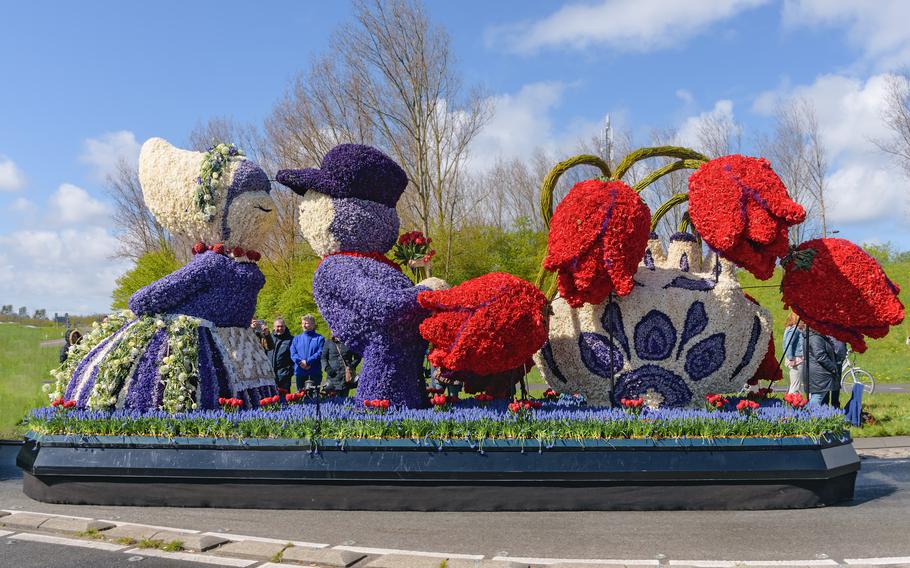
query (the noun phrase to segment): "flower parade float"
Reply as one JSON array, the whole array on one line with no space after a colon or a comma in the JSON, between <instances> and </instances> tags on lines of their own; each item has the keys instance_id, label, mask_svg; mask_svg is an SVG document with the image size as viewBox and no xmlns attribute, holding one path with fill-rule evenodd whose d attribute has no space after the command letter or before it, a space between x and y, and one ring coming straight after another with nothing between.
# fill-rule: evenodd
<instances>
[{"instance_id":1,"label":"flower parade float","mask_svg":"<svg viewBox=\"0 0 910 568\"><path fill-rule=\"evenodd\" d=\"M62 396L30 416L32 431L19 457L28 495L44 501L94 504L406 510L765 509L825 506L851 497L859 464L841 410L808 406L800 394L774 399L767 386L780 378L769 312L744 293L736 278L737 266L767 280L778 263L784 268L783 301L813 326L864 349L863 337L880 337L904 317L897 289L871 257L847 241L826 238L791 246L786 231L806 216L765 160L734 155L711 160L692 150L674 147L643 148L628 155L614 170L595 156L579 156L558 164L543 181L540 206L549 232L547 252L534 285L506 273L485 274L452 287L429 274L430 240L414 231L400 236L396 205L409 180L397 163L375 148L347 143L328 152L319 168L279 171L277 180L300 195L299 229L322 259L313 279L314 299L333 333L365 358L356 397L342 400L259 392L258 409L250 396L219 389L215 410L194 391L196 407L132 406L118 394L104 407ZM690 168L689 193L675 195L652 213L639 194L664 174ZM597 166L602 176L576 184L554 209L553 190L563 172L580 163ZM541 400L513 399L514 386L535 362L551 388ZM447 379L460 381L473 398L459 399L427 386L420 371L425 358ZM689 205L682 224L665 246L653 231L669 209ZM674 159L630 186L622 179L636 163L656 156ZM134 320L122 316L102 324L92 350ZM202 384L202 355L181 384ZM192 223L209 223L220 211L204 209ZM726 395L748 384L754 386L747 396ZM173 174L172 185L186 184L185 174ZM829 286L826 297L811 293Z\"/></svg>"}]
</instances>

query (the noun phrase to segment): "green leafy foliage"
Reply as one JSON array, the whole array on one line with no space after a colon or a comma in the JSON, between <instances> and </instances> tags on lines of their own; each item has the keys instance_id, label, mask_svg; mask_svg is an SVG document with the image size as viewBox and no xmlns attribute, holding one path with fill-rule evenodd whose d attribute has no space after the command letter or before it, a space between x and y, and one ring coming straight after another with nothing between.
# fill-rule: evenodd
<instances>
[{"instance_id":1,"label":"green leafy foliage","mask_svg":"<svg viewBox=\"0 0 910 568\"><path fill-rule=\"evenodd\" d=\"M527 280L533 282L546 251L547 236L545 232L534 230L527 218L519 218L510 229L502 229L495 226L476 224L466 226L453 233L451 238L453 251L447 253L448 244L446 235L433 235L437 253L433 265L433 275L443 278L453 285L492 272L506 272Z\"/></svg>"},{"instance_id":2,"label":"green leafy foliage","mask_svg":"<svg viewBox=\"0 0 910 568\"><path fill-rule=\"evenodd\" d=\"M329 333L328 327L318 311L312 292L312 279L321 260L306 247L302 246L291 258L281 263L271 262L259 263L267 282L259 294L256 311L257 317L264 320L271 328L271 321L277 317L283 317L291 333L297 334L302 331L300 317L306 314L313 314L316 318L318 332L324 335Z\"/></svg>"}]
</instances>

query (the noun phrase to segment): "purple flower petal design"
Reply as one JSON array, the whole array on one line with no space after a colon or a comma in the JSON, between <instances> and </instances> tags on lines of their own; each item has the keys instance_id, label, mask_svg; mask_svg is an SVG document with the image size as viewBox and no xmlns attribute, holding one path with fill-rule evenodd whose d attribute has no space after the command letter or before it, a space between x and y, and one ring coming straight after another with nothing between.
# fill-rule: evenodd
<instances>
[{"instance_id":1,"label":"purple flower petal design","mask_svg":"<svg viewBox=\"0 0 910 568\"><path fill-rule=\"evenodd\" d=\"M730 381L733 382L737 376L749 363L752 359L761 333L761 322L756 315L753 320L753 324L746 350L741 361L731 375Z\"/></svg>"},{"instance_id":2,"label":"purple flower petal design","mask_svg":"<svg viewBox=\"0 0 910 568\"><path fill-rule=\"evenodd\" d=\"M609 338L600 334L584 332L579 337L579 346L582 362L592 372L602 377L607 378L614 376L622 369L624 362L622 354L618 348L610 344Z\"/></svg>"},{"instance_id":3,"label":"purple flower petal design","mask_svg":"<svg viewBox=\"0 0 910 568\"><path fill-rule=\"evenodd\" d=\"M660 360L667 359L671 354L676 341L677 335L675 328L667 315L655 309L650 311L636 324L634 332L634 342L636 353L641 360Z\"/></svg>"},{"instance_id":4,"label":"purple flower petal design","mask_svg":"<svg viewBox=\"0 0 910 568\"><path fill-rule=\"evenodd\" d=\"M622 312L619 303L610 302L605 305L604 311L601 317L601 326L604 331L622 346L627 358L631 357L629 343L623 323Z\"/></svg>"},{"instance_id":5,"label":"purple flower petal design","mask_svg":"<svg viewBox=\"0 0 910 568\"><path fill-rule=\"evenodd\" d=\"M611 395L614 405L618 405L621 398L636 398L645 394L650 390L660 394L664 398L660 406L667 407L681 407L686 405L691 401L692 393L681 377L666 369L653 365L645 365L618 377L614 390Z\"/></svg>"},{"instance_id":6,"label":"purple flower petal design","mask_svg":"<svg viewBox=\"0 0 910 568\"><path fill-rule=\"evenodd\" d=\"M700 301L695 301L690 306L687 312L686 318L684 323L682 337L677 351L676 358L679 359L682 351L687 342L705 330L708 324L708 318L704 307L704 303Z\"/></svg>"},{"instance_id":7,"label":"purple flower petal design","mask_svg":"<svg viewBox=\"0 0 910 568\"><path fill-rule=\"evenodd\" d=\"M684 368L690 379L696 381L704 379L719 369L726 359L725 342L725 335L721 333L716 333L696 344L688 351Z\"/></svg>"}]
</instances>

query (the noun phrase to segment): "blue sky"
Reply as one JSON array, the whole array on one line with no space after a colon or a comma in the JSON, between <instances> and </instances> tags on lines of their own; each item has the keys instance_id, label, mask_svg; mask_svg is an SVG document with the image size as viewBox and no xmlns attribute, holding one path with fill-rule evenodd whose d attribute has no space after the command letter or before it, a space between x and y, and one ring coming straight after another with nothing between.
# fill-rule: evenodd
<instances>
[{"instance_id":1,"label":"blue sky","mask_svg":"<svg viewBox=\"0 0 910 568\"><path fill-rule=\"evenodd\" d=\"M854 241L891 241L910 249L907 181L870 142L886 134L878 115L887 72L910 65L910 3L815 0L785 2L700 0L695 3L619 0L575 2L471 1L427 3L432 19L447 29L466 84L481 84L495 104L495 117L477 141L474 153L485 158L529 155L537 146L557 151L595 133L607 112L645 144L653 128L673 127L691 133L706 114L730 115L744 127L742 152L750 154L757 134L768 129L774 101L796 94L810 99L816 106L823 138L829 150L830 225ZM194 125L214 116L230 116L240 121L261 122L296 73L306 68L309 58L324 49L332 29L351 18L347 2L159 2L6 3L0 18L0 192L0 303L74 311L105 310L115 278L128 266L109 259L117 243L108 226L109 207L102 182L120 156L134 161L141 141L156 135L181 145Z\"/></svg>"}]
</instances>

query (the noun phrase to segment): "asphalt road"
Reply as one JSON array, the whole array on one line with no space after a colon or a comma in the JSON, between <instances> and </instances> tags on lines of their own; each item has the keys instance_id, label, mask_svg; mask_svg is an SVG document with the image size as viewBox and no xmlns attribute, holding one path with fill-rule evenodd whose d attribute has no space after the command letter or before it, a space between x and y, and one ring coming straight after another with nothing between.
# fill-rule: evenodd
<instances>
[{"instance_id":1,"label":"asphalt road","mask_svg":"<svg viewBox=\"0 0 910 568\"><path fill-rule=\"evenodd\" d=\"M126 555L121 552L109 552L50 544L0 539L0 566L20 568L47 568L51 567L86 568L199 568L199 563L133 555Z\"/></svg>"},{"instance_id":2,"label":"asphalt road","mask_svg":"<svg viewBox=\"0 0 910 568\"><path fill-rule=\"evenodd\" d=\"M516 557L653 559L662 555L669 559L754 560L784 560L821 558L910 557L910 459L863 459L854 502L824 509L782 511L650 512L444 513L294 511L76 506L45 504L28 499L21 491L21 476L13 461L18 448L0 446L0 509L19 509L193 529L323 543L450 552L493 556L506 554Z\"/></svg>"}]
</instances>

